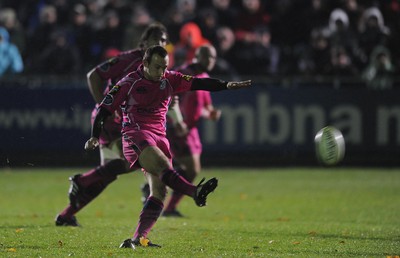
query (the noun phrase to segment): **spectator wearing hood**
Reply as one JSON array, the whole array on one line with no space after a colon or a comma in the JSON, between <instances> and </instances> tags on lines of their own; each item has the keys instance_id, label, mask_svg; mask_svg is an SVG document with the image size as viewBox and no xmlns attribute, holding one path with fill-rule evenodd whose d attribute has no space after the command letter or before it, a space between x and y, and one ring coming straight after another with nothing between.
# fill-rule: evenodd
<instances>
[{"instance_id":1,"label":"spectator wearing hood","mask_svg":"<svg viewBox=\"0 0 400 258\"><path fill-rule=\"evenodd\" d=\"M201 46L206 44L210 44L210 41L204 37L199 26L194 22L189 22L184 24L180 30L180 40L176 45L174 49L173 62L173 66L179 66L186 62L190 62L195 56L195 52L197 48Z\"/></svg>"},{"instance_id":2,"label":"spectator wearing hood","mask_svg":"<svg viewBox=\"0 0 400 258\"><path fill-rule=\"evenodd\" d=\"M0 27L0 77L6 74L13 74L22 72L24 67L21 55L17 47L13 44L9 42L9 33L4 27Z\"/></svg>"},{"instance_id":3,"label":"spectator wearing hood","mask_svg":"<svg viewBox=\"0 0 400 258\"><path fill-rule=\"evenodd\" d=\"M394 67L392 63L390 50L383 46L376 46L372 52L370 57L369 64L363 72L362 77L366 81L368 89L377 90L382 90L391 89L393 84Z\"/></svg>"},{"instance_id":4,"label":"spectator wearing hood","mask_svg":"<svg viewBox=\"0 0 400 258\"><path fill-rule=\"evenodd\" d=\"M361 20L359 28L359 45L362 52L364 56L364 60L365 64L367 64L374 48L380 45L386 46L387 43L390 36L390 32L389 28L385 26L384 19L380 10L376 7L370 7L364 11Z\"/></svg>"},{"instance_id":5,"label":"spectator wearing hood","mask_svg":"<svg viewBox=\"0 0 400 258\"><path fill-rule=\"evenodd\" d=\"M330 15L329 24L329 31L330 41L332 46L342 46L348 49L355 49L357 42L355 36L354 31L352 31L350 25L349 18L345 11L341 9L337 8L332 11Z\"/></svg>"},{"instance_id":6,"label":"spectator wearing hood","mask_svg":"<svg viewBox=\"0 0 400 258\"><path fill-rule=\"evenodd\" d=\"M332 57L334 57L333 60L341 60L350 59L348 64L352 63L358 67L362 67L362 59L360 56L360 49L358 45L358 41L356 35L356 31L353 31L350 22L349 18L346 12L343 9L337 8L331 12L329 20L329 26L328 26L330 46L332 49L333 53ZM341 63L335 61L336 64ZM346 58L342 57L346 56Z\"/></svg>"}]
</instances>

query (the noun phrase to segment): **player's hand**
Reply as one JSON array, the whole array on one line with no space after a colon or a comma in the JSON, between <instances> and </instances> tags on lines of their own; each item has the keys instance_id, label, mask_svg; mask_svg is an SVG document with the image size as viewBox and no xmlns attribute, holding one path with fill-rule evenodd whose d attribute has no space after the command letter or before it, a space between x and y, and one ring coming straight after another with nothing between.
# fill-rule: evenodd
<instances>
[{"instance_id":1,"label":"player's hand","mask_svg":"<svg viewBox=\"0 0 400 258\"><path fill-rule=\"evenodd\" d=\"M247 88L251 86L252 82L251 80L245 80L247 81L232 82L228 82L227 87L230 90L236 89Z\"/></svg>"},{"instance_id":2,"label":"player's hand","mask_svg":"<svg viewBox=\"0 0 400 258\"><path fill-rule=\"evenodd\" d=\"M97 138L93 137L91 137L85 144L84 149L87 150L93 150L97 147L99 146L99 140Z\"/></svg>"},{"instance_id":3,"label":"player's hand","mask_svg":"<svg viewBox=\"0 0 400 258\"><path fill-rule=\"evenodd\" d=\"M221 115L221 110L217 109L214 109L210 111L209 115L209 119L213 121L218 121L220 119Z\"/></svg>"}]
</instances>

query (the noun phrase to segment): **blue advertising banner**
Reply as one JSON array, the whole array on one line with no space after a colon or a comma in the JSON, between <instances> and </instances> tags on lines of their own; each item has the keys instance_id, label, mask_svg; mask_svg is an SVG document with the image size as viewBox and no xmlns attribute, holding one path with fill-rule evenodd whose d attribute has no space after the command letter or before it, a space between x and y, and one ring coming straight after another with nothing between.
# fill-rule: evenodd
<instances>
[{"instance_id":1,"label":"blue advertising banner","mask_svg":"<svg viewBox=\"0 0 400 258\"><path fill-rule=\"evenodd\" d=\"M284 89L276 87L268 87L264 85L257 85L251 90L234 91L213 93L214 105L223 110L222 118L218 125L207 123L203 125L203 140L208 148L215 148L219 150L232 150L232 146L243 148L250 148L254 150L278 150L284 148L295 148L302 151L312 149L315 134L324 126L331 125L341 130L345 137L348 147L356 150L385 151L389 152L399 150L400 142L400 112L399 95L397 91L380 92L355 89L317 89L313 88L299 89Z\"/></svg>"},{"instance_id":2,"label":"blue advertising banner","mask_svg":"<svg viewBox=\"0 0 400 258\"><path fill-rule=\"evenodd\" d=\"M241 153L247 157L258 154L258 158L251 161L259 163L260 159L270 157L272 161L278 159L288 162L292 159L305 159L311 162L315 161L314 150L314 136L323 126L331 125L342 131L346 142L346 159L347 163L368 164L389 164L397 163L400 152L400 115L399 94L398 90L382 92L351 88L347 89L320 88L310 87L289 89L259 84L250 90L213 93L214 105L222 110L222 117L218 124L207 122L202 125L203 142L206 150L211 151Z\"/></svg>"},{"instance_id":3,"label":"blue advertising banner","mask_svg":"<svg viewBox=\"0 0 400 258\"><path fill-rule=\"evenodd\" d=\"M32 90L23 88L11 88L3 93L3 98L0 108L0 131L2 144L1 148L3 152L28 151L46 151L75 150L82 147L89 135L90 131L90 114L94 106L94 102L86 89L62 89L40 88Z\"/></svg>"},{"instance_id":4,"label":"blue advertising banner","mask_svg":"<svg viewBox=\"0 0 400 258\"><path fill-rule=\"evenodd\" d=\"M359 164L400 164L398 159L400 152L400 115L399 90L385 91L371 91L357 88L341 89L306 87L288 89L273 85L255 84L253 89L212 93L214 105L222 111L221 121L215 122L204 121L199 125L203 143L204 157L218 164L218 159L224 159L228 165L231 158L238 162L237 156L261 165L270 164L273 160L285 163L315 162L314 149L314 137L317 131L327 125L331 125L342 131L346 142L346 156L344 162ZM3 93L0 109L0 125L2 165L6 159L12 158L15 164L19 163L20 154L23 153L25 162L32 155L39 160L42 153L52 153L57 160L57 154L82 155L83 146L90 134L90 117L94 103L86 87L58 88L54 86L31 89L24 87L7 88ZM76 160L84 157L69 157Z\"/></svg>"}]
</instances>

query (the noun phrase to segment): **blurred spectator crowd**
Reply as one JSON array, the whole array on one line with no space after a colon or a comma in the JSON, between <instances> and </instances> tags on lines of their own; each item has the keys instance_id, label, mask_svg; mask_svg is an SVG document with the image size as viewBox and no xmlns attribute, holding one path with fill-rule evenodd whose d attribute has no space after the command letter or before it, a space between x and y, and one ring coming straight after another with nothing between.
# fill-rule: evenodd
<instances>
[{"instance_id":1,"label":"blurred spectator crowd","mask_svg":"<svg viewBox=\"0 0 400 258\"><path fill-rule=\"evenodd\" d=\"M22 57L25 74L81 75L100 62L117 54L122 51L137 47L140 37L146 26L155 21L162 22L168 29L170 43L167 50L171 53L171 68L179 65L193 57L194 49L200 45L208 42L214 45L218 52L218 61L214 73L237 78L242 75L279 77L284 76L323 76L358 77L374 83L371 87L382 88L390 88L390 79L398 73L400 65L400 2L396 0L281 0L277 1L265 0L124 0L1 0L0 5L0 25L9 33L8 44L18 49ZM5 40L0 36L0 60L4 60L1 45Z\"/></svg>"}]
</instances>

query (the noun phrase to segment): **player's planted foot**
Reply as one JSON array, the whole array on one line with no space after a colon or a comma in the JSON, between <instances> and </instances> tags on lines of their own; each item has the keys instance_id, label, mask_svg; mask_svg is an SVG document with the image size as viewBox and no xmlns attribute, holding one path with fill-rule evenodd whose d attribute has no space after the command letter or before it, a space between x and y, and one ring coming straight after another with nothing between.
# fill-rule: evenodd
<instances>
[{"instance_id":1,"label":"player's planted foot","mask_svg":"<svg viewBox=\"0 0 400 258\"><path fill-rule=\"evenodd\" d=\"M184 217L179 211L175 210L170 210L172 211L163 211L162 216L165 217Z\"/></svg>"},{"instance_id":2,"label":"player's planted foot","mask_svg":"<svg viewBox=\"0 0 400 258\"><path fill-rule=\"evenodd\" d=\"M77 181L77 180L81 175L82 174L77 174L69 178L70 182L70 186L69 191L68 193L71 206L72 206L76 209L79 208L80 202L80 197L82 194L83 189Z\"/></svg>"},{"instance_id":3,"label":"player's planted foot","mask_svg":"<svg viewBox=\"0 0 400 258\"><path fill-rule=\"evenodd\" d=\"M205 178L203 178L197 186L197 188L195 194L193 198L197 206L201 207L206 205L206 200L208 195L215 190L218 184L218 180L215 178L213 178L202 184L205 180Z\"/></svg>"},{"instance_id":4,"label":"player's planted foot","mask_svg":"<svg viewBox=\"0 0 400 258\"><path fill-rule=\"evenodd\" d=\"M121 248L131 248L135 250L137 246L138 247L156 247L161 248L161 246L156 244L153 244L149 239L142 237L138 238L134 239L136 240L128 239L124 240L124 242L118 247Z\"/></svg>"},{"instance_id":5,"label":"player's planted foot","mask_svg":"<svg viewBox=\"0 0 400 258\"><path fill-rule=\"evenodd\" d=\"M65 218L60 215L58 215L55 220L55 225L58 226L71 226L76 227L80 226L80 225L77 220L75 216L72 216L72 218Z\"/></svg>"}]
</instances>

